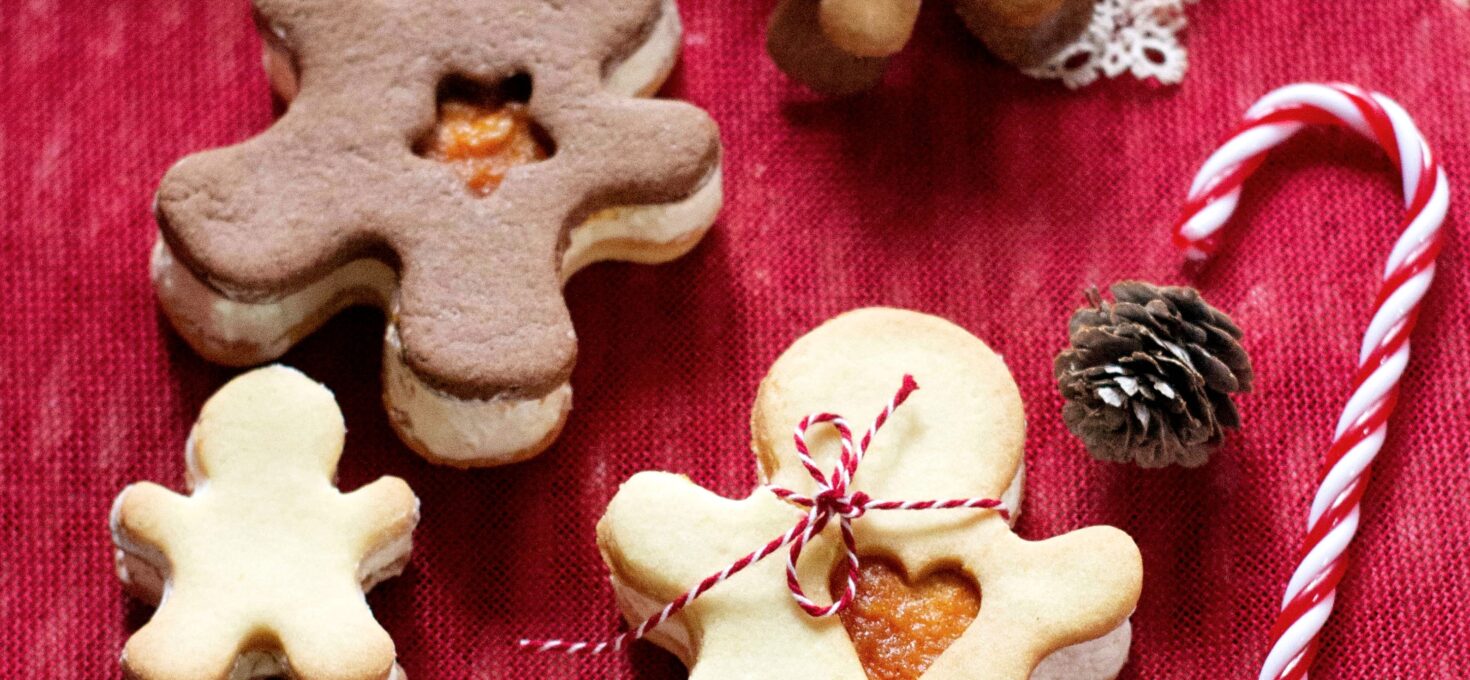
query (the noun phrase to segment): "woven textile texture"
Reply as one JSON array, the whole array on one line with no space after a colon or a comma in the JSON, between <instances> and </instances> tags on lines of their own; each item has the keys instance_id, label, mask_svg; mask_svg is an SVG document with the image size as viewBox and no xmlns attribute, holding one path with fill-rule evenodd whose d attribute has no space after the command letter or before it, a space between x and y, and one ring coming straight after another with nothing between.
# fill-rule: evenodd
<instances>
[{"instance_id":1,"label":"woven textile texture","mask_svg":"<svg viewBox=\"0 0 1470 680\"><path fill-rule=\"evenodd\" d=\"M895 59L881 88L848 101L822 100L791 84L761 52L768 3L683 0L687 47L667 93L705 106L723 128L727 205L714 231L690 256L666 266L598 265L576 276L566 291L581 343L573 417L560 443L534 462L466 473L427 465L394 438L378 399L382 315L363 309L343 314L284 358L336 391L350 428L340 481L349 490L386 473L404 477L424 500L409 570L369 596L412 678L681 678L675 658L649 645L591 660L517 654L511 642L521 635L587 637L613 632L618 621L593 538L594 522L622 479L644 469L674 470L727 495L746 495L755 480L747 443L749 404L765 369L792 340L834 313L882 303L940 314L972 330L1005 355L1029 408L1028 491L1019 533L1038 538L1101 522L1125 528L1143 550L1146 577L1127 678L1253 678L1303 529L1321 458L1342 401L1379 272L1402 218L1398 183L1381 151L1341 131L1311 131L1285 146L1249 184L1222 257L1201 275L1188 278L1167 239L1191 174L1256 97L1290 80L1343 79L1388 93L1414 114L1462 192L1470 183L1470 8L1464 0L1384 0L1372 3L1206 1L1190 8L1190 78L1175 90L1114 81L1076 92L1015 73L984 53L943 3L926 3L912 47ZM151 612L123 595L112 570L106 515L115 493L136 479L183 486L183 442L202 401L235 372L197 359L160 318L147 277L151 193L170 162L188 152L240 141L270 124L273 113L246 2L11 0L0 14L0 246L6 273L0 292L0 676L8 678L119 678L117 651ZM1462 202L1451 207L1449 242L1415 344L1399 411L1364 504L1363 526L1315 674L1324 678L1460 678L1470 669L1470 558L1465 557L1470 481L1470 276L1456 232L1467 216ZM1258 373L1256 392L1240 400L1245 426L1202 469L1150 471L1095 462L1064 428L1050 365L1084 289L1126 278L1195 285L1241 324Z\"/></svg>"}]
</instances>

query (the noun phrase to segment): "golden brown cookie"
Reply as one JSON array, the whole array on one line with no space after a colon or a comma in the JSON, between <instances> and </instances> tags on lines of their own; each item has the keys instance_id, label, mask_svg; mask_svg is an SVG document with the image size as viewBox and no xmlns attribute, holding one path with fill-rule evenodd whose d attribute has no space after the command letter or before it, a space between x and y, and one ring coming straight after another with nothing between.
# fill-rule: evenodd
<instances>
[{"instance_id":1,"label":"golden brown cookie","mask_svg":"<svg viewBox=\"0 0 1470 680\"><path fill-rule=\"evenodd\" d=\"M881 678L1096 679L1114 678L1126 659L1129 642L1128 618L1140 595L1142 572L1140 553L1127 535L1112 527L1091 527L1035 543L1016 537L999 512L976 509L870 512L853 521L859 553L866 559L856 600L844 617L814 618L797 606L787 588L781 551L714 587L648 637L687 663L692 679L754 678L803 680ZM967 331L936 317L895 309L865 309L838 316L797 341L775 362L757 394L752 420L752 443L762 483L809 493L816 487L797 459L790 428L812 411L845 414L859 432L884 406L907 373L921 386L882 428L854 478L854 488L882 499L999 498L1018 510L1025 424L1019 391L1000 357ZM598 526L598 542L626 618L639 622L704 578L791 528L802 514L763 486L746 499L724 499L675 474L648 472L633 476L618 492ZM831 526L804 551L797 571L808 595L819 602L830 602L829 582L843 550ZM898 636L938 653L894 661L890 647L873 641L874 634ZM821 468L836 460L837 439L829 428L807 434ZM936 579L949 584L944 596L955 601L974 588L973 620L965 621L968 603L952 601L936 610L923 585ZM886 633L856 619L885 618Z\"/></svg>"},{"instance_id":2,"label":"golden brown cookie","mask_svg":"<svg viewBox=\"0 0 1470 680\"><path fill-rule=\"evenodd\" d=\"M411 550L411 533L418 520L418 501L403 480L387 476L345 495L333 483L346 429L330 391L291 368L272 366L249 372L229 382L204 405L186 450L190 494L184 497L147 481L126 487L115 501L110 519L119 577L134 595L159 606L152 619L128 640L121 661L127 676L144 680L248 680L283 677L299 680L403 680L391 638L374 619L363 594L374 585L401 572Z\"/></svg>"},{"instance_id":3,"label":"golden brown cookie","mask_svg":"<svg viewBox=\"0 0 1470 680\"><path fill-rule=\"evenodd\" d=\"M846 95L868 90L880 80L887 61L884 57L855 55L842 49L826 38L821 25L819 13L819 0L781 0L770 17L766 37L767 51L779 68L817 91L833 95Z\"/></svg>"},{"instance_id":4,"label":"golden brown cookie","mask_svg":"<svg viewBox=\"0 0 1470 680\"><path fill-rule=\"evenodd\" d=\"M681 29L672 1L433 0L386 3L331 3L314 0L255 0L272 86L290 105L272 128L243 144L185 157L166 174L156 196L160 238L153 257L153 275L163 309L189 343L211 360L244 366L274 359L345 306L378 305L389 315L384 352L385 402L404 441L433 461L465 466L501 464L530 457L554 440L567 415L576 339L561 292L562 282L580 267L605 258L658 263L690 250L713 221L721 200L718 129L704 112L685 103L638 98L655 90L672 68Z\"/></svg>"},{"instance_id":5,"label":"golden brown cookie","mask_svg":"<svg viewBox=\"0 0 1470 680\"><path fill-rule=\"evenodd\" d=\"M901 50L910 38L920 7L920 0L782 0L773 13L767 32L767 48L774 61L786 74L820 92L842 96L867 89L879 81L887 58ZM956 9L966 25L997 56L1019 67L1035 66L1045 61L1082 33L1089 24L1096 0L956 0Z\"/></svg>"}]
</instances>

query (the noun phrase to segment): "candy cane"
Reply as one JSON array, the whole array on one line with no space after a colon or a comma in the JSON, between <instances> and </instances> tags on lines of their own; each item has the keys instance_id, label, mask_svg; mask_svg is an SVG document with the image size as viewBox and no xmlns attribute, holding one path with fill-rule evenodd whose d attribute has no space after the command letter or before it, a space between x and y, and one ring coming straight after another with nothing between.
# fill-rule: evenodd
<instances>
[{"instance_id":1,"label":"candy cane","mask_svg":"<svg viewBox=\"0 0 1470 680\"><path fill-rule=\"evenodd\" d=\"M1182 217L1174 229L1174 242L1192 259L1204 260L1219 247L1218 232L1236 209L1243 181L1260 166L1269 151L1311 123L1347 127L1380 144L1401 174L1409 218L1387 261L1374 310L1362 344L1351 395L1336 428L1310 512L1306 538L1271 635L1271 646L1260 673L1261 680L1294 680L1304 678L1318 650L1319 635L1334 606L1337 586L1346 570L1345 552L1358 530L1361 499L1370 476L1369 467L1384 443L1387 422L1396 404L1400 381L1409 358L1409 341L1423 299L1433 278L1449 196L1446 177L1409 115L1389 97L1343 84L1289 84L1268 94L1247 111L1244 123L1204 164L1192 183Z\"/></svg>"}]
</instances>

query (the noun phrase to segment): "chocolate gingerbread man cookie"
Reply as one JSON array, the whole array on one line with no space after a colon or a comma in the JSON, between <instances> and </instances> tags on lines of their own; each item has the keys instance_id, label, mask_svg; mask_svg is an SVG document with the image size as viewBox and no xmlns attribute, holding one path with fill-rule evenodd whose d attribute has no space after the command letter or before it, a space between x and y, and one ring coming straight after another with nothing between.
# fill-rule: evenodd
<instances>
[{"instance_id":1,"label":"chocolate gingerbread man cookie","mask_svg":"<svg viewBox=\"0 0 1470 680\"><path fill-rule=\"evenodd\" d=\"M880 80L887 58L901 50L910 38L920 7L920 0L782 0L771 16L767 34L767 49L776 64L791 77L820 92L839 95L855 93L869 88ZM1020 68L1038 65L1067 45L1087 28L1096 0L955 0L956 9L971 32L981 39L993 53Z\"/></svg>"},{"instance_id":2,"label":"chocolate gingerbread man cookie","mask_svg":"<svg viewBox=\"0 0 1470 680\"><path fill-rule=\"evenodd\" d=\"M959 680L1107 680L1116 676L1127 659L1131 636L1130 618L1142 586L1141 555L1132 540L1119 529L1097 526L1038 541L1023 540L1009 529L1022 501L1025 420L1019 391L1001 358L967 331L936 317L896 309L864 309L836 317L797 341L777 360L759 388L752 417L752 446L762 486L744 499L728 499L699 487L680 474L639 472L620 488L597 527L598 542L623 613L648 639L676 653L701 680L752 678L799 680ZM854 599L836 616L814 614L788 592L793 577L812 602L836 602L850 569L838 520L827 523L792 563L784 546L752 562L741 556L788 530L812 507L793 501L789 492L836 503L851 527L859 560ZM835 472L814 483L814 474L846 456L852 442L861 440L849 487L834 491ZM850 438L841 442L832 429L806 427L820 412L849 417ZM901 383L909 391L908 373L919 388L885 403ZM660 622L662 608L670 602L688 605ZM919 499L985 499L949 504ZM810 443L814 466L799 452Z\"/></svg>"},{"instance_id":3,"label":"chocolate gingerbread man cookie","mask_svg":"<svg viewBox=\"0 0 1470 680\"><path fill-rule=\"evenodd\" d=\"M154 208L161 231L151 269L163 310L190 344L208 359L237 366L273 360L344 307L367 303L385 309L384 399L394 425L406 443L431 460L460 466L497 465L533 456L554 441L570 407L569 377L576 354L576 339L560 288L566 277L598 259L661 262L688 252L712 223L721 201L718 131L706 113L685 103L638 98L657 89L672 68L681 29L672 1L425 0L418 2L324 2L320 0L255 0L272 86L290 105L271 129L241 144L185 157L165 175Z\"/></svg>"}]
</instances>

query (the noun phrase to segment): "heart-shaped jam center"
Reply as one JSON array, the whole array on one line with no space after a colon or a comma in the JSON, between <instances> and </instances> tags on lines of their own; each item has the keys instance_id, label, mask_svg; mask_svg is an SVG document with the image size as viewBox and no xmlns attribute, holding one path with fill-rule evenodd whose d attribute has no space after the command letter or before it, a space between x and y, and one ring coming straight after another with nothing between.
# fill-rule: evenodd
<instances>
[{"instance_id":1,"label":"heart-shaped jam center","mask_svg":"<svg viewBox=\"0 0 1470 680\"><path fill-rule=\"evenodd\" d=\"M534 122L528 110L529 81L518 76L494 88L487 88L460 78L449 78L440 89L437 121L431 132L417 147L420 155L448 164L455 169L470 191L477 196L487 196L497 188L511 168L546 159L553 151L549 138Z\"/></svg>"},{"instance_id":2,"label":"heart-shaped jam center","mask_svg":"<svg viewBox=\"0 0 1470 680\"><path fill-rule=\"evenodd\" d=\"M870 680L917 680L937 657L963 633L978 613L981 602L980 590L968 576L956 570L938 571L916 583L910 583L901 567L890 561L865 557L860 567L855 600L839 615L853 642L860 661ZM847 565L839 564L832 577L832 592L841 593Z\"/></svg>"}]
</instances>

